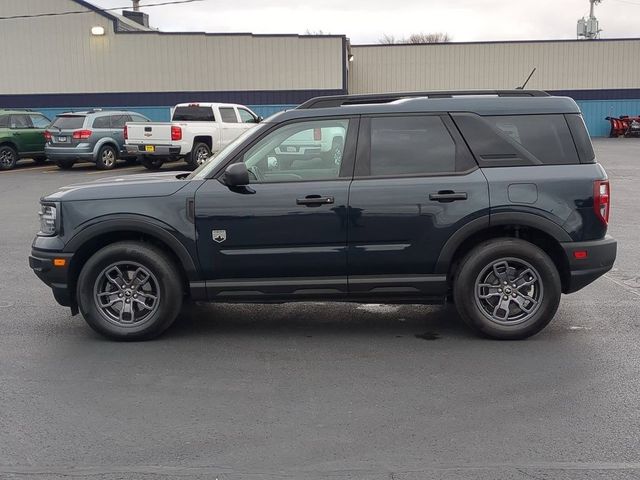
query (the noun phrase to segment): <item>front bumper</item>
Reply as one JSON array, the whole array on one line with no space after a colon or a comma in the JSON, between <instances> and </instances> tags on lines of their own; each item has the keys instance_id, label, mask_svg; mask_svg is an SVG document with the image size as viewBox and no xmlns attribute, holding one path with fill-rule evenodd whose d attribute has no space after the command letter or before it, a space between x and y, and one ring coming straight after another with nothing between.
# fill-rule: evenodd
<instances>
[{"instance_id":1,"label":"front bumper","mask_svg":"<svg viewBox=\"0 0 640 480\"><path fill-rule=\"evenodd\" d=\"M32 249L32 253L29 257L29 265L37 276L47 285L52 289L54 297L59 304L63 306L69 307L73 310L77 308L75 297L71 289L69 278L69 267L74 254L44 251L36 249ZM54 266L54 259L65 259L65 266Z\"/></svg>"},{"instance_id":2,"label":"front bumper","mask_svg":"<svg viewBox=\"0 0 640 480\"><path fill-rule=\"evenodd\" d=\"M569 266L569 277L565 283L562 293L573 293L585 287L610 270L614 264L617 252L617 241L610 236L606 236L604 239L584 242L571 242L561 243L566 255ZM586 257L582 258L576 258L575 252L586 252Z\"/></svg>"}]
</instances>

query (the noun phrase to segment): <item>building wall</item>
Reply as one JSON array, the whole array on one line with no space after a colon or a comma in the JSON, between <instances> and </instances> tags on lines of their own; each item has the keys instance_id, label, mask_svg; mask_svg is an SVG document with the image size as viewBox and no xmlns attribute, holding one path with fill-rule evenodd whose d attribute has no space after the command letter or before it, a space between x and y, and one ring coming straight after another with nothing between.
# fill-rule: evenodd
<instances>
[{"instance_id":1,"label":"building wall","mask_svg":"<svg viewBox=\"0 0 640 480\"><path fill-rule=\"evenodd\" d=\"M352 46L353 61L349 73L349 89L351 93L363 93L457 89L510 89L521 85L535 66L537 70L526 87L574 97L583 110L591 133L598 136L609 134L609 124L604 118L609 115L640 115L640 40L502 42L434 44L428 45Z\"/></svg>"},{"instance_id":2,"label":"building wall","mask_svg":"<svg viewBox=\"0 0 640 480\"><path fill-rule=\"evenodd\" d=\"M315 95L345 92L345 53L346 41L345 36L318 36L227 34L213 35L201 33L116 32L113 19L89 9L84 2L72 0L2 0L2 16L86 10L87 14L10 20L3 21L0 30L3 65L11 65L11 74L0 75L0 106L63 109L94 106L114 107L119 106L164 108L185 101L226 101L260 106L265 111L284 105L296 104ZM90 32L93 26L104 26L107 35L95 37Z\"/></svg>"}]
</instances>

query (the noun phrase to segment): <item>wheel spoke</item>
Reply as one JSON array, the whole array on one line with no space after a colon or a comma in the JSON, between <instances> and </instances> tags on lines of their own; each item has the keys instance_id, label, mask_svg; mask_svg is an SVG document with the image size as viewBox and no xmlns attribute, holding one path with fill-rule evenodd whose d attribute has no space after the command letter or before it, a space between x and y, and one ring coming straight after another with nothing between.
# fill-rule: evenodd
<instances>
[{"instance_id":1,"label":"wheel spoke","mask_svg":"<svg viewBox=\"0 0 640 480\"><path fill-rule=\"evenodd\" d=\"M502 282L508 282L508 277L509 265L507 261L502 261L493 264L493 271L496 277ZM501 267L505 270L501 271L500 272L500 268Z\"/></svg>"},{"instance_id":2,"label":"wheel spoke","mask_svg":"<svg viewBox=\"0 0 640 480\"><path fill-rule=\"evenodd\" d=\"M500 300L493 310L493 316L497 319L501 321L505 321L508 319L510 311L509 310L510 303L510 298L505 299L501 298ZM503 316L498 315L499 310L505 313Z\"/></svg>"},{"instance_id":3,"label":"wheel spoke","mask_svg":"<svg viewBox=\"0 0 640 480\"><path fill-rule=\"evenodd\" d=\"M105 274L105 278L113 284L120 289L125 287L127 283L122 272L118 266L115 266ZM111 274L115 271L115 276Z\"/></svg>"},{"instance_id":4,"label":"wheel spoke","mask_svg":"<svg viewBox=\"0 0 640 480\"><path fill-rule=\"evenodd\" d=\"M538 280L537 276L533 270L529 268L527 268L520 273L513 281L517 286L517 289L535 284Z\"/></svg>"},{"instance_id":5,"label":"wheel spoke","mask_svg":"<svg viewBox=\"0 0 640 480\"><path fill-rule=\"evenodd\" d=\"M478 284L478 294L479 298L484 299L495 297L499 297L503 295L496 290L500 287L498 285L488 284L489 283ZM483 289L487 289L490 291L483 294ZM495 289L492 293L491 289Z\"/></svg>"},{"instance_id":6,"label":"wheel spoke","mask_svg":"<svg viewBox=\"0 0 640 480\"><path fill-rule=\"evenodd\" d=\"M514 300L518 305L521 309L527 313L529 313L534 310L537 305L538 305L538 301L537 301L531 297L527 296L528 295L519 294Z\"/></svg>"},{"instance_id":7,"label":"wheel spoke","mask_svg":"<svg viewBox=\"0 0 640 480\"><path fill-rule=\"evenodd\" d=\"M147 283L150 278L150 275L145 269L139 268L134 272L131 283L132 288L137 289ZM142 275L142 277L139 276Z\"/></svg>"}]
</instances>

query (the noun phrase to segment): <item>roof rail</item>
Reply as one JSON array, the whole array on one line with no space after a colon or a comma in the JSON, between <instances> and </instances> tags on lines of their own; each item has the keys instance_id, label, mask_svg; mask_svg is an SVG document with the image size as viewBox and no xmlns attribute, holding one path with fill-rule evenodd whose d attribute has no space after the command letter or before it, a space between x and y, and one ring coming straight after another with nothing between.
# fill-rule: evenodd
<instances>
[{"instance_id":1,"label":"roof rail","mask_svg":"<svg viewBox=\"0 0 640 480\"><path fill-rule=\"evenodd\" d=\"M343 95L315 97L299 105L296 109L307 109L337 107L345 105L376 104L389 103L401 99L423 97L432 98L452 98L458 96L482 96L515 97L541 97L550 96L546 91L534 90L512 89L514 90L468 90L446 91L409 92L354 95Z\"/></svg>"}]
</instances>

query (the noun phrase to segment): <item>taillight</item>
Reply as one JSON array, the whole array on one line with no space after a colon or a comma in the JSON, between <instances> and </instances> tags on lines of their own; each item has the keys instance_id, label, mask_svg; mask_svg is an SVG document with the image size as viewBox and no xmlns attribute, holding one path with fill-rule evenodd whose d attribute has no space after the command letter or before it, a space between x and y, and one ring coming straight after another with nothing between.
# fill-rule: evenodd
<instances>
[{"instance_id":1,"label":"taillight","mask_svg":"<svg viewBox=\"0 0 640 480\"><path fill-rule=\"evenodd\" d=\"M608 225L610 210L610 185L608 180L599 180L594 182L594 210L598 218L606 225Z\"/></svg>"},{"instance_id":2,"label":"taillight","mask_svg":"<svg viewBox=\"0 0 640 480\"><path fill-rule=\"evenodd\" d=\"M90 130L78 130L73 132L72 137L73 139L80 140L88 139L92 135L92 131Z\"/></svg>"},{"instance_id":3,"label":"taillight","mask_svg":"<svg viewBox=\"0 0 640 480\"><path fill-rule=\"evenodd\" d=\"M173 125L171 127L171 140L173 141L177 141L182 140L182 131L181 127Z\"/></svg>"},{"instance_id":4,"label":"taillight","mask_svg":"<svg viewBox=\"0 0 640 480\"><path fill-rule=\"evenodd\" d=\"M52 139L52 134L50 132L46 131L44 131L44 135L45 141L50 142Z\"/></svg>"},{"instance_id":5,"label":"taillight","mask_svg":"<svg viewBox=\"0 0 640 480\"><path fill-rule=\"evenodd\" d=\"M127 140L128 138L128 127L125 125L123 133L124 140Z\"/></svg>"},{"instance_id":6,"label":"taillight","mask_svg":"<svg viewBox=\"0 0 640 480\"><path fill-rule=\"evenodd\" d=\"M322 139L322 129L320 128L315 128L314 131L314 141L321 141Z\"/></svg>"}]
</instances>

